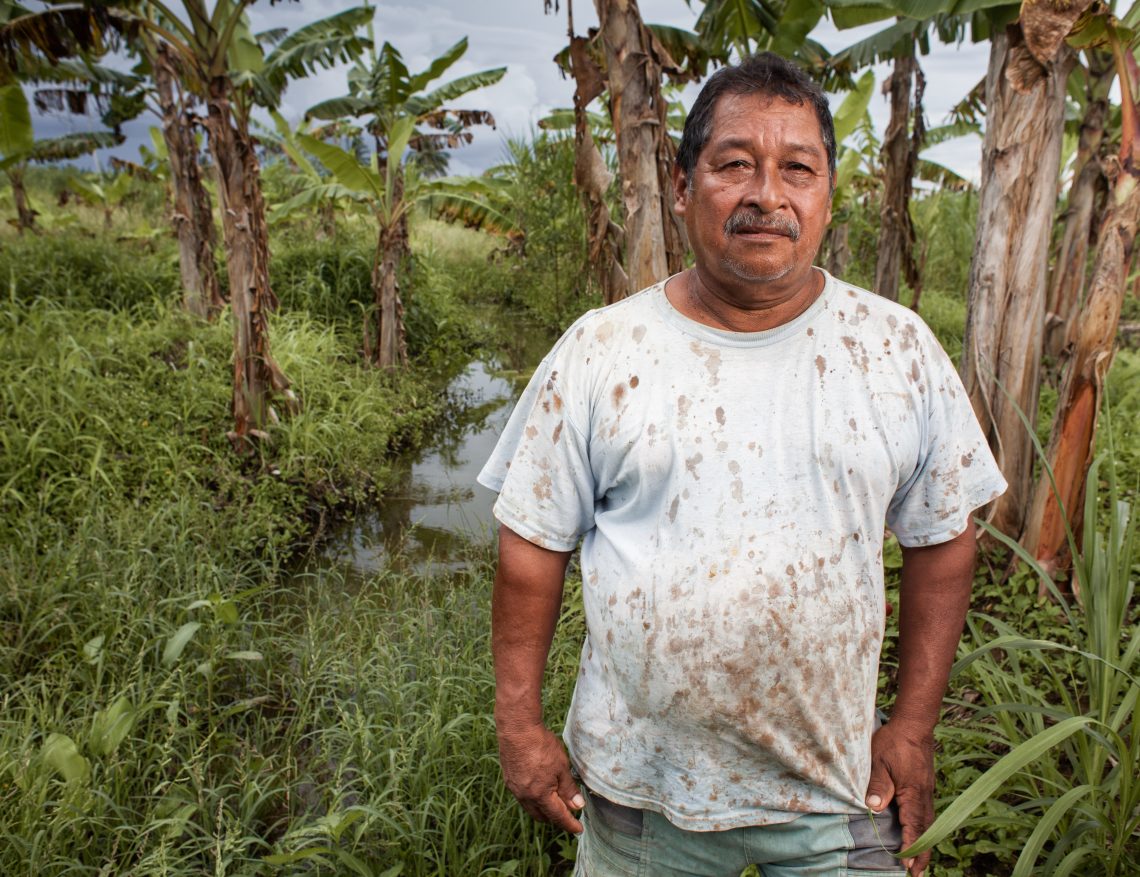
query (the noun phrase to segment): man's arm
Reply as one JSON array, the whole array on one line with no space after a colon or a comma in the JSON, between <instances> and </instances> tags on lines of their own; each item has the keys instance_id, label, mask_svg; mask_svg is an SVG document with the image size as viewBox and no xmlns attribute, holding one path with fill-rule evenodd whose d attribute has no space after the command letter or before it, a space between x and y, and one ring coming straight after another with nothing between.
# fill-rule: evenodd
<instances>
[{"instance_id":1,"label":"man's arm","mask_svg":"<svg viewBox=\"0 0 1140 877\"><path fill-rule=\"evenodd\" d=\"M584 806L563 745L543 723L541 693L544 673L561 606L564 578L571 552L556 552L533 545L503 525L499 535L499 561L492 598L492 645L496 685L495 718L502 771L506 785L534 819L552 823L570 832L581 833L582 826L570 811Z\"/></svg>"},{"instance_id":2,"label":"man's arm","mask_svg":"<svg viewBox=\"0 0 1140 877\"><path fill-rule=\"evenodd\" d=\"M903 849L912 844L933 822L934 748L933 730L939 718L942 700L968 609L976 551L975 527L971 519L965 532L946 543L918 548L904 548L900 593L898 694L890 720L872 737L872 763L866 803L875 813L883 810L893 798L897 802L902 828ZM912 876L921 874L929 862L929 851L905 862Z\"/></svg>"}]
</instances>

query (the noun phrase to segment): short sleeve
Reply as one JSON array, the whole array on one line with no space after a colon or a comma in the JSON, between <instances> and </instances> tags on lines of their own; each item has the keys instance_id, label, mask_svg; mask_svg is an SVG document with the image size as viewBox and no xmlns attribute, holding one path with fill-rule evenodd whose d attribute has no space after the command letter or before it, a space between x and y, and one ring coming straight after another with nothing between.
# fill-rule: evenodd
<instances>
[{"instance_id":1,"label":"short sleeve","mask_svg":"<svg viewBox=\"0 0 1140 877\"><path fill-rule=\"evenodd\" d=\"M956 369L928 328L922 343L925 354L919 385L925 417L917 462L912 474L898 489L889 504L886 521L903 546L916 547L946 542L965 531L970 513L1003 494L1007 485L993 456Z\"/></svg>"},{"instance_id":2,"label":"short sleeve","mask_svg":"<svg viewBox=\"0 0 1140 877\"><path fill-rule=\"evenodd\" d=\"M575 386L583 381L566 342L574 326L539 366L515 408L495 448L477 479L479 483L500 493L493 510L498 521L533 544L556 551L572 551L582 535L593 527L594 488L589 459L589 441L583 429L589 421L588 386Z\"/></svg>"}]
</instances>

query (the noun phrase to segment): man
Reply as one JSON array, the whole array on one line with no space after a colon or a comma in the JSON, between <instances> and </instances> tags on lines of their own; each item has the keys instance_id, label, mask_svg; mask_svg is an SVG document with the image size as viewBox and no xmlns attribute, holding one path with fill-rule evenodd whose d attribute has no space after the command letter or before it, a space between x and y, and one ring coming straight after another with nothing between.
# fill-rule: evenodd
<instances>
[{"instance_id":1,"label":"man","mask_svg":"<svg viewBox=\"0 0 1140 877\"><path fill-rule=\"evenodd\" d=\"M686 123L675 171L676 211L686 223L696 266L631 298L581 317L541 364L479 480L499 492L500 560L492 602L497 724L504 780L531 816L582 833L576 875L736 875L753 862L766 877L922 873L928 855L901 863L889 853L912 843L933 819L933 731L966 611L974 559L972 512L1005 488L952 364L924 324L910 311L832 278L811 265L829 220L835 168L834 132L825 96L799 69L769 53L720 70L706 83ZM543 721L540 692L568 560L580 537L587 635L564 737L570 759ZM879 726L875 709L878 660L885 622L882 558L885 523L903 544L898 695L889 723Z\"/></svg>"}]
</instances>

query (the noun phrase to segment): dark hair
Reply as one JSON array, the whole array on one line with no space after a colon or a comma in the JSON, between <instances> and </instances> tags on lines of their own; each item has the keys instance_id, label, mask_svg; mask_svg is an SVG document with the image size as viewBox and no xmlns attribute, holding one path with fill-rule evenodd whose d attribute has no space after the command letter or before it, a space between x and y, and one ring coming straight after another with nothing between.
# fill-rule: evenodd
<instances>
[{"instance_id":1,"label":"dark hair","mask_svg":"<svg viewBox=\"0 0 1140 877\"><path fill-rule=\"evenodd\" d=\"M712 123L717 101L725 94L757 94L801 105L808 102L815 111L819 121L822 140L826 151L830 179L834 180L836 168L836 147L833 120L824 91L799 66L771 52L766 52L744 58L739 64L722 67L711 76L701 90L686 120L675 161L690 181L698 158L712 134Z\"/></svg>"}]
</instances>

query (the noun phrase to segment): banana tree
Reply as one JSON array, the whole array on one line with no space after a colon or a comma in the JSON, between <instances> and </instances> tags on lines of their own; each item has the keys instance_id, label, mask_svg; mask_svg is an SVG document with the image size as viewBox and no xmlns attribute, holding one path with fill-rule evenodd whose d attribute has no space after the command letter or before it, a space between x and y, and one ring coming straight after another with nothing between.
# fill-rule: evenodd
<instances>
[{"instance_id":1,"label":"banana tree","mask_svg":"<svg viewBox=\"0 0 1140 877\"><path fill-rule=\"evenodd\" d=\"M34 147L34 134L30 111L22 86L17 80L0 85L0 169L4 170L10 182L17 211L16 227L21 233L35 226L35 212L29 203L23 181L23 168Z\"/></svg>"},{"instance_id":2,"label":"banana tree","mask_svg":"<svg viewBox=\"0 0 1140 877\"><path fill-rule=\"evenodd\" d=\"M399 293L400 260L405 252L406 219L415 205L432 201L435 212L444 218L463 222L468 225L506 233L513 225L493 203L494 183L488 180L428 179L406 170L402 158L416 132L416 118L408 115L396 121L387 132L387 154L381 171L374 156L365 162L350 152L306 134L297 134L295 140L331 172L334 181L318 181L276 209L275 213L284 216L331 201L346 200L363 205L377 222L378 235L372 271L373 307L364 315L363 344L365 358L378 366L391 368L406 362L407 356L402 304Z\"/></svg>"},{"instance_id":3,"label":"banana tree","mask_svg":"<svg viewBox=\"0 0 1140 877\"><path fill-rule=\"evenodd\" d=\"M1061 243L1050 277L1047 303L1045 353L1055 358L1060 357L1079 324L1077 320L1086 277L1090 239L1099 219L1096 208L1107 185L1101 163L1106 157L1106 131L1109 119L1109 94L1116 75L1112 53L1101 47L1087 46L1085 50L1086 63L1077 67L1073 75L1080 80L1075 90L1070 82L1070 95L1075 91L1081 110L1077 147L1065 213Z\"/></svg>"},{"instance_id":4,"label":"banana tree","mask_svg":"<svg viewBox=\"0 0 1140 877\"><path fill-rule=\"evenodd\" d=\"M279 194L276 200L283 202L299 190L309 190L329 182L305 154L303 147L298 139L301 134L323 139L323 131L317 131L306 121L295 131L276 110L270 112L273 129L258 124L260 145L268 153L278 152L286 158L289 168L288 176L290 181L287 193L283 196ZM332 240L336 235L336 213L344 200L330 197L315 204L318 224L318 236ZM283 212L280 204L270 209L270 225L291 215L293 211Z\"/></svg>"},{"instance_id":5,"label":"banana tree","mask_svg":"<svg viewBox=\"0 0 1140 877\"><path fill-rule=\"evenodd\" d=\"M679 28L643 22L636 0L593 0L600 25L585 37L575 34L572 2L566 0L569 44L554 60L574 79L575 179L588 220L588 242L595 275L607 303L622 298L682 268L687 245L683 223L673 215L672 169L677 146L669 131L673 109L662 79L678 85L702 78L713 55L697 33ZM604 94L615 142L624 227L612 216L605 196L614 177L591 134L588 105ZM544 10L560 11L556 0L544 0Z\"/></svg>"},{"instance_id":6,"label":"banana tree","mask_svg":"<svg viewBox=\"0 0 1140 877\"><path fill-rule=\"evenodd\" d=\"M35 139L30 109L21 84L17 81L6 85L0 85L0 168L9 180L17 212L16 218L10 221L21 234L26 230L35 230L37 213L31 204L24 185L24 175L28 164L72 159L92 153L97 149L120 144L124 138L113 131L78 133L55 138Z\"/></svg>"},{"instance_id":7,"label":"banana tree","mask_svg":"<svg viewBox=\"0 0 1140 877\"><path fill-rule=\"evenodd\" d=\"M824 16L825 6L821 0L704 0L695 28L707 50L721 63L728 63L734 56L739 59L761 51L771 51L794 60L814 74L823 75L828 73L826 62L830 55L821 44L809 37Z\"/></svg>"},{"instance_id":8,"label":"banana tree","mask_svg":"<svg viewBox=\"0 0 1140 877\"><path fill-rule=\"evenodd\" d=\"M27 163L79 157L101 147L122 142L117 126L123 119L121 96L138 85L136 77L96 65L88 59L59 61L30 46L25 51L0 51L0 167L9 179L17 212L15 224L20 233L35 228L36 212L29 201L23 179ZM33 98L39 111L66 111L84 115L93 107L101 113L103 122L112 130L104 132L79 133L36 142L25 86L34 87ZM0 0L0 47L7 45L12 34L21 32L35 15L9 0Z\"/></svg>"},{"instance_id":9,"label":"banana tree","mask_svg":"<svg viewBox=\"0 0 1140 877\"><path fill-rule=\"evenodd\" d=\"M901 275L918 298L921 294L922 276L916 256L916 234L910 210L914 179L919 173L919 154L925 145L926 129L922 101L926 83L918 56L929 54L932 35L945 43L959 43L973 24L978 3L971 3L968 9L958 0L931 3L912 0L863 0L855 6L851 0L825 0L836 26L843 29L895 17L894 23L833 55L828 65L838 72L851 72L876 63L890 62L893 69L883 88L890 101L890 115L882 146L881 167L883 181L874 290L887 299L898 301ZM999 4L1009 5L1011 0L995 0Z\"/></svg>"},{"instance_id":10,"label":"banana tree","mask_svg":"<svg viewBox=\"0 0 1140 877\"><path fill-rule=\"evenodd\" d=\"M102 208L104 216L104 230L109 231L112 227L112 219L114 211L121 206L129 193L133 177L126 173L120 173L108 179L96 174L70 176L67 182L68 188L89 204Z\"/></svg>"},{"instance_id":11,"label":"banana tree","mask_svg":"<svg viewBox=\"0 0 1140 877\"><path fill-rule=\"evenodd\" d=\"M254 105L276 106L289 80L356 57L365 44L354 32L373 15L370 8L351 9L306 26L283 38L267 53L250 29L246 9L254 0L216 0L211 10L205 0L182 0L180 15L159 0L123 0L98 7L119 16L125 23L123 30L139 43L154 67L169 69L172 80L206 106L205 126L217 178L234 328L233 431L228 435L239 452L249 451L252 440L265 437L264 427L277 418L270 399L280 397L291 411L299 405L288 380L269 353L268 314L277 304L269 283L266 211L260 184L260 168L248 123ZM174 173L187 173L195 162L184 162Z\"/></svg>"},{"instance_id":12,"label":"banana tree","mask_svg":"<svg viewBox=\"0 0 1140 877\"><path fill-rule=\"evenodd\" d=\"M369 64L358 61L348 74L349 94L311 106L305 117L329 120L366 117L365 128L374 139L376 167L384 166L383 179L368 176L368 171L355 157L329 165L312 145L329 146L309 137L302 142L337 176L344 171L355 184L347 187L359 193L373 192L380 229L373 284L376 294L376 306L366 317L364 334L366 358L376 366L390 369L406 362L406 345L397 272L409 252L407 217L409 202L405 195L405 151L430 152L471 143L473 125L495 125L488 111L450 108L447 104L466 93L497 83L507 71L505 67L481 71L446 82L431 91L425 91L429 84L441 77L467 50L467 41L464 37L434 60L421 72L411 74L399 51L386 41L378 52L374 46Z\"/></svg>"},{"instance_id":13,"label":"banana tree","mask_svg":"<svg viewBox=\"0 0 1140 877\"><path fill-rule=\"evenodd\" d=\"M1120 21L1102 7L1067 19L1072 29L1070 40L1082 46L1103 47L1111 52L1120 89L1121 128L1119 154L1107 166L1109 185L1107 203L1097 238L1097 251L1080 320L1072 335L1072 350L1064 372L1046 458L1048 476L1037 481L1022 542L1047 572L1054 573L1065 563L1070 537L1080 538L1079 522L1084 507L1088 472L1094 456L1098 414L1104 395L1105 377L1113 359L1115 340L1140 220L1140 74L1135 55L1140 43L1140 4L1135 4ZM1027 18L1034 58L1054 50L1054 43L1066 35L1066 29L1057 33L1056 21L1041 21L1037 14Z\"/></svg>"},{"instance_id":14,"label":"banana tree","mask_svg":"<svg viewBox=\"0 0 1140 877\"><path fill-rule=\"evenodd\" d=\"M875 187L874 152L874 133L868 109L875 82L873 71L868 70L861 76L833 114L837 155L836 175L832 201L833 218L824 240L825 266L830 274L842 277L850 257L849 236L849 223L852 207L859 194ZM856 134L860 135L862 146L856 143Z\"/></svg>"}]
</instances>

